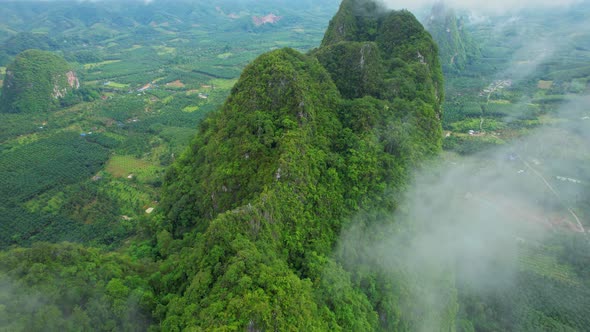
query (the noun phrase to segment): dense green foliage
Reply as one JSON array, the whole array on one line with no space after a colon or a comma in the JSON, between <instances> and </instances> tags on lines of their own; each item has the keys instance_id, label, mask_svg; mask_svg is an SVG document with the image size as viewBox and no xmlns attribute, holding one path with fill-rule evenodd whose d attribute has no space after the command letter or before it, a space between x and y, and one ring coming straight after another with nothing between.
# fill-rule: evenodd
<instances>
[{"instance_id":1,"label":"dense green foliage","mask_svg":"<svg viewBox=\"0 0 590 332\"><path fill-rule=\"evenodd\" d=\"M441 105L444 99L443 77L438 57L437 48L431 37L409 11L386 11L378 3L370 1L343 1L339 11L331 21L322 43L322 47L313 53L328 71L336 84L342 96L347 99L354 99L368 96L391 102L385 106L399 111L398 117L404 117L405 126L390 120L381 122L376 119L375 115L369 116L374 124L387 124L388 135L394 135L391 131L399 130L404 132L404 141L413 146L407 150L399 144L400 136L389 142L388 152L396 150L397 156L414 162L437 153L442 135L439 121L442 113ZM381 138L383 142L389 139Z\"/></svg>"},{"instance_id":2,"label":"dense green foliage","mask_svg":"<svg viewBox=\"0 0 590 332\"><path fill-rule=\"evenodd\" d=\"M6 50L7 54L14 56L29 49L35 49L48 51L57 49L56 43L46 34L26 32L21 32L17 34L4 41L1 48Z\"/></svg>"},{"instance_id":3,"label":"dense green foliage","mask_svg":"<svg viewBox=\"0 0 590 332\"><path fill-rule=\"evenodd\" d=\"M172 167L165 183L158 239L159 254L164 258L159 293L165 300L158 312L164 330L177 331L193 328L209 329L300 330L371 330L388 329L397 324L411 330L418 323L387 307L398 292L375 296L369 288L361 287L331 254L344 223L352 214L372 208L391 210L395 203L381 198L385 191L396 191L403 187L410 167L440 150L440 102L442 98L442 81L435 45L412 15L407 12L391 12L382 16L382 23L370 41L357 40L324 46L307 56L290 49L274 51L261 56L246 68L222 109L205 120L187 152ZM380 95L375 81L387 82L395 78L400 83L416 80L425 85L398 94ZM340 67L331 60L348 62L353 70L340 71ZM358 53L367 60L369 69L358 68ZM373 287L384 289L392 285L381 278ZM343 87L351 81L362 85L359 89ZM334 21L344 14L347 4L346 0ZM184 247L180 252L169 250L170 246ZM382 51L395 57L383 60ZM337 27L331 27L325 35L330 36Z\"/></svg>"},{"instance_id":4,"label":"dense green foliage","mask_svg":"<svg viewBox=\"0 0 590 332\"><path fill-rule=\"evenodd\" d=\"M41 33L19 32L7 39L2 38L3 41L0 45L0 66L5 66L10 62L11 58L28 49L36 49L49 51L58 49L58 44L46 34Z\"/></svg>"},{"instance_id":5,"label":"dense green foliage","mask_svg":"<svg viewBox=\"0 0 590 332\"><path fill-rule=\"evenodd\" d=\"M95 249L86 249L79 245L66 244L52 245L38 242L28 249L13 249L0 254L0 321L3 330L12 331L145 331L151 322L149 309L153 306L154 298L145 276L149 271L149 267L132 261L128 256L117 254L108 254Z\"/></svg>"},{"instance_id":6,"label":"dense green foliage","mask_svg":"<svg viewBox=\"0 0 590 332\"><path fill-rule=\"evenodd\" d=\"M188 153L174 166L167 182L163 206L167 214L163 228L179 236L191 228L197 231L185 239L194 246L181 256L174 252L167 260L181 262L167 275L174 276L188 268L201 277L185 282L175 279L176 287L192 289L183 295L175 287L162 289L171 299L163 314L165 330L181 330L191 326L200 326L204 329L225 327L290 330L326 330L330 327L355 326L364 329L375 326L376 318L367 301L354 292L346 277L341 281L358 303L351 315L345 315L328 303L335 295L320 284L323 263L309 261L326 260L339 229L343 213L347 209L342 176L346 162L336 142L342 141L342 128L337 116L338 92L325 71L316 60L292 50L286 49L265 54L247 67L222 110L206 120Z\"/></svg>"},{"instance_id":7,"label":"dense green foliage","mask_svg":"<svg viewBox=\"0 0 590 332\"><path fill-rule=\"evenodd\" d=\"M6 75L0 99L0 111L13 113L20 112L33 113L47 111L56 108L59 104L59 99L64 97L77 87L69 84L67 74L71 69L67 62L58 56L50 52L37 50L28 50L19 54L15 59L6 69Z\"/></svg>"},{"instance_id":8,"label":"dense green foliage","mask_svg":"<svg viewBox=\"0 0 590 332\"><path fill-rule=\"evenodd\" d=\"M93 229L82 230L90 227L76 224L64 214L58 214L59 209L71 209L77 205L60 194L49 198L48 206L37 209L27 209L27 203L44 193L50 192L55 189L69 186L84 180L88 180L99 171L108 158L108 153L106 149L85 139L76 133L64 132L2 153L2 162L0 166L0 194L3 199L0 203L0 222L2 229L0 233L0 246L5 247L11 244L29 244L34 241L89 240L97 230ZM104 213L112 208L111 204L105 204L102 208L104 217L112 213ZM88 186L77 189L89 194L93 193L92 189ZM77 200L84 200L83 196L78 196ZM85 200L95 200L91 196Z\"/></svg>"},{"instance_id":9,"label":"dense green foliage","mask_svg":"<svg viewBox=\"0 0 590 332\"><path fill-rule=\"evenodd\" d=\"M339 11L331 21L321 46L317 53L317 57L330 73L344 98L355 98L370 96L385 100L393 100L397 98L412 100L419 99L434 106L439 118L441 113L440 104L444 100L443 78L439 63L437 47L428 33L409 11L386 11L372 1L343 1Z\"/></svg>"},{"instance_id":10,"label":"dense green foliage","mask_svg":"<svg viewBox=\"0 0 590 332\"><path fill-rule=\"evenodd\" d=\"M321 50L316 52L316 56L329 72L342 95L348 98L360 98L364 96L371 96L380 97L384 92L385 83L381 75L384 70L382 61L378 47L374 42L349 42L335 44L334 46L322 48Z\"/></svg>"}]
</instances>

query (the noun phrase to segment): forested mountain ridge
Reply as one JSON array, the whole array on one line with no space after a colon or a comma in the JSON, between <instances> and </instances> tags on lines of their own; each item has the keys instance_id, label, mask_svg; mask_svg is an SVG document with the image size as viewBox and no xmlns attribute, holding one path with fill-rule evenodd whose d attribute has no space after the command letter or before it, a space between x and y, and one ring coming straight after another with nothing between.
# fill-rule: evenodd
<instances>
[{"instance_id":1,"label":"forested mountain ridge","mask_svg":"<svg viewBox=\"0 0 590 332\"><path fill-rule=\"evenodd\" d=\"M160 270L153 282L162 301L155 313L164 331L179 331L187 329L314 330L350 330L359 331L415 328L413 317L404 322L403 309L392 300L403 295L397 291L376 295L373 291L390 287L390 281L360 285L332 254L341 230L354 214L371 209L392 210L396 202L383 198L384 192L403 189L410 168L440 150L440 104L443 98L442 77L436 45L411 13L375 10L366 19L380 28L369 38L364 38L366 26L358 25L357 37L332 43L324 42L319 49L305 55L291 49L281 49L262 55L246 68L223 107L204 121L189 150L172 166L166 179L161 207L162 213L157 226L157 249L163 260ZM357 90L347 88L337 63L350 60L363 68L348 72L349 80L367 86ZM347 10L366 5L377 7L373 2L344 1L334 21L351 14L354 20L361 19ZM341 58L335 47L351 48L351 53ZM339 29L332 24L326 33L325 41ZM452 316L444 324L453 325ZM381 95L377 86L387 91Z\"/></svg>"},{"instance_id":2,"label":"forested mountain ridge","mask_svg":"<svg viewBox=\"0 0 590 332\"><path fill-rule=\"evenodd\" d=\"M6 112L40 112L54 109L60 104L60 100L66 97L80 87L79 80L69 64L62 58L50 52L32 49L20 53L6 69L6 75L0 99L1 111Z\"/></svg>"}]
</instances>

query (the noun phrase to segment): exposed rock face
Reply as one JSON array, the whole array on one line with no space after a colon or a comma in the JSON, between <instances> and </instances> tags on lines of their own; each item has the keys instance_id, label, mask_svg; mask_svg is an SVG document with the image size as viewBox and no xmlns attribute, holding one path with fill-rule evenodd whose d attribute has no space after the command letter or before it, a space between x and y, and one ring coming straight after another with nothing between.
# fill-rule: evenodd
<instances>
[{"instance_id":1,"label":"exposed rock face","mask_svg":"<svg viewBox=\"0 0 590 332\"><path fill-rule=\"evenodd\" d=\"M60 77L59 76L54 84L53 92L52 96L56 99L64 98L68 92L79 88L80 86L79 80L76 74L72 71L68 71L65 75L67 78L67 82L69 87L63 86L57 81Z\"/></svg>"},{"instance_id":2,"label":"exposed rock face","mask_svg":"<svg viewBox=\"0 0 590 332\"><path fill-rule=\"evenodd\" d=\"M75 72L71 71L70 71L66 73L66 75L68 79L68 84L69 84L71 88L77 89L80 87L80 83L78 78Z\"/></svg>"},{"instance_id":3,"label":"exposed rock face","mask_svg":"<svg viewBox=\"0 0 590 332\"><path fill-rule=\"evenodd\" d=\"M274 24L279 22L282 18L281 16L278 16L272 13L265 16L253 16L253 23L257 26L259 26L267 24Z\"/></svg>"},{"instance_id":4,"label":"exposed rock face","mask_svg":"<svg viewBox=\"0 0 590 332\"><path fill-rule=\"evenodd\" d=\"M22 112L40 112L55 109L59 104L61 99L80 87L80 83L76 74L65 60L50 52L37 50L27 50L18 55L13 62L7 68L0 104L0 111L13 113Z\"/></svg>"}]
</instances>

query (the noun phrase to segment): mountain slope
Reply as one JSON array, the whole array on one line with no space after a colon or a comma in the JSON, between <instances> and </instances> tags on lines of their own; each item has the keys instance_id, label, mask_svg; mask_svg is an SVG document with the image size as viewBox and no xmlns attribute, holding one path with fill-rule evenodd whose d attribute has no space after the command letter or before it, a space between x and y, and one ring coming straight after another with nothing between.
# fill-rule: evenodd
<instances>
[{"instance_id":1,"label":"mountain slope","mask_svg":"<svg viewBox=\"0 0 590 332\"><path fill-rule=\"evenodd\" d=\"M411 321L400 323L402 312L392 309L392 301L403 295L397 291L378 297L353 280L353 275L331 256L342 228L354 214L371 209L391 210L396 202L383 198L385 192L403 189L409 169L440 149L440 102L442 98L442 83L435 43L409 12L379 12L377 16L366 17L365 23L380 28L372 32L364 25L353 26L355 32L344 39L337 28L328 30L322 47L307 56L288 48L262 55L247 67L221 110L204 121L190 148L170 170L165 185L157 238L158 253L164 260L161 271L153 281L166 304L157 312L164 330L207 329L292 330L375 330L414 325ZM347 8L356 8L360 3L345 1L333 21L346 20ZM339 70L342 62L350 62L353 69L347 72ZM384 291L392 285L386 282L371 286ZM401 91L399 84L417 84L421 85ZM348 80L360 84L359 88L346 86ZM367 8L380 8L375 3L366 1Z\"/></svg>"},{"instance_id":2,"label":"mountain slope","mask_svg":"<svg viewBox=\"0 0 590 332\"><path fill-rule=\"evenodd\" d=\"M65 97L80 85L75 73L64 59L50 52L31 49L20 53L7 68L0 103L2 111L11 113L24 112L41 112L50 110L59 105L59 100Z\"/></svg>"},{"instance_id":3,"label":"mountain slope","mask_svg":"<svg viewBox=\"0 0 590 332\"><path fill-rule=\"evenodd\" d=\"M169 196L166 202L171 231L177 233L192 226L205 232L195 240L197 251L205 255L196 255L196 267L189 261L182 267L199 276L187 285L194 291L180 298L183 307L196 302L195 311L176 316L168 314L165 324L181 319L181 328L194 325L210 328L225 326L228 313L236 319L230 323L244 327L251 323L257 328L268 329L274 326L280 329L328 329L330 322L321 318L321 305L315 302L314 285L307 277L318 277L321 271L310 271L308 254L327 255L338 231L345 205L343 200L344 190L340 176L343 161L335 146L342 129L337 117L338 93L326 72L315 59L286 48L263 55L246 68L221 111L206 122L193 143L193 149L173 168L166 190ZM361 305L358 321L362 321L371 308L366 300ZM233 289L233 298L227 298L227 287Z\"/></svg>"}]
</instances>

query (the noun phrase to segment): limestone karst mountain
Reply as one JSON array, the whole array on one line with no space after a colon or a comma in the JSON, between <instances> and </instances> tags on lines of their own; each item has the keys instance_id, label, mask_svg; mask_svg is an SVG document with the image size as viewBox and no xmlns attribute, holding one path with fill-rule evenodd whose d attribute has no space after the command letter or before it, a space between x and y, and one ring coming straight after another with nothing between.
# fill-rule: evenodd
<instances>
[{"instance_id":1,"label":"limestone karst mountain","mask_svg":"<svg viewBox=\"0 0 590 332\"><path fill-rule=\"evenodd\" d=\"M76 74L64 59L50 52L32 49L21 52L7 68L0 103L1 111L10 113L27 112L33 113L48 111L56 108L60 104L60 100L64 98L69 94L80 87L80 83Z\"/></svg>"},{"instance_id":2,"label":"limestone karst mountain","mask_svg":"<svg viewBox=\"0 0 590 332\"><path fill-rule=\"evenodd\" d=\"M158 236L162 257L176 262L155 286L167 295L168 304L159 317L165 330L203 329L294 330L345 330L365 331L400 327L400 311L392 310L393 300L403 294L384 291L392 284L378 278L362 287L331 254L344 224L355 214L372 209L391 210L395 203L383 198L384 192L402 189L410 169L440 150L440 122L443 83L436 45L414 16L406 11L383 11L373 2L345 0L331 23L320 48L306 55L291 49L276 50L263 55L247 66L222 108L204 121L190 148L172 167L165 183L161 206L163 213ZM184 239L187 245L181 254L166 249L171 238ZM379 289L384 290L381 295L370 294ZM412 318L402 324L413 326Z\"/></svg>"}]
</instances>

